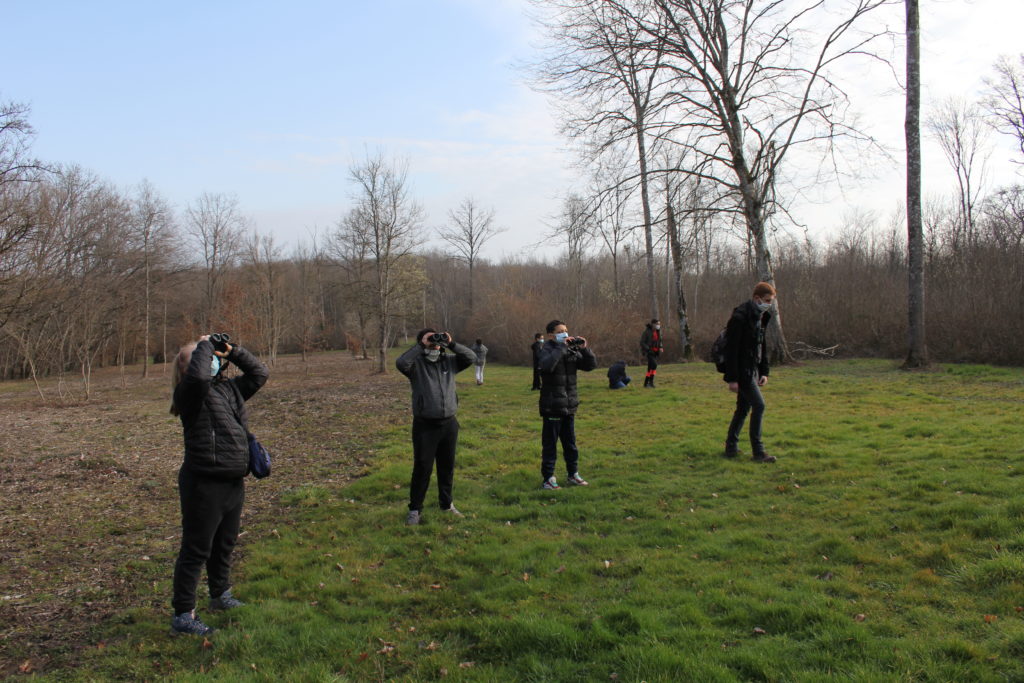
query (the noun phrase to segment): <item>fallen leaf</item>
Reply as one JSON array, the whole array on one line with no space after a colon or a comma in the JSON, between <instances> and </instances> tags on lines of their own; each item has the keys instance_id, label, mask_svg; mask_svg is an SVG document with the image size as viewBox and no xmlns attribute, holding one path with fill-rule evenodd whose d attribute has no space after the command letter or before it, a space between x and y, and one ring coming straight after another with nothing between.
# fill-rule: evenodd
<instances>
[{"instance_id":1,"label":"fallen leaf","mask_svg":"<svg viewBox=\"0 0 1024 683\"><path fill-rule=\"evenodd\" d=\"M799 484L794 483L793 486L794 488L799 489L801 488Z\"/></svg>"},{"instance_id":2,"label":"fallen leaf","mask_svg":"<svg viewBox=\"0 0 1024 683\"><path fill-rule=\"evenodd\" d=\"M425 649L433 651L433 650L437 650L440 646L437 642L433 641L431 641L425 648Z\"/></svg>"},{"instance_id":3,"label":"fallen leaf","mask_svg":"<svg viewBox=\"0 0 1024 683\"><path fill-rule=\"evenodd\" d=\"M213 647L213 644L208 638L204 637L202 644L202 649L209 649Z\"/></svg>"},{"instance_id":4,"label":"fallen leaf","mask_svg":"<svg viewBox=\"0 0 1024 683\"><path fill-rule=\"evenodd\" d=\"M442 677L446 677L448 674L448 669L443 667L439 669L439 676Z\"/></svg>"},{"instance_id":5,"label":"fallen leaf","mask_svg":"<svg viewBox=\"0 0 1024 683\"><path fill-rule=\"evenodd\" d=\"M566 568L565 565L561 565L560 567L555 570L555 574L564 572ZM1023 608L1018 608L1019 611Z\"/></svg>"},{"instance_id":6,"label":"fallen leaf","mask_svg":"<svg viewBox=\"0 0 1024 683\"><path fill-rule=\"evenodd\" d=\"M369 656L368 652L363 652L358 656L358 660L361 662L366 660Z\"/></svg>"},{"instance_id":7,"label":"fallen leaf","mask_svg":"<svg viewBox=\"0 0 1024 683\"><path fill-rule=\"evenodd\" d=\"M999 618L995 615L989 614L985 614L987 615L984 615L984 619L985 623L992 623L994 622Z\"/></svg>"},{"instance_id":8,"label":"fallen leaf","mask_svg":"<svg viewBox=\"0 0 1024 683\"><path fill-rule=\"evenodd\" d=\"M862 622L866 620L866 615L862 613L861 613L854 615L854 620L858 622Z\"/></svg>"},{"instance_id":9,"label":"fallen leaf","mask_svg":"<svg viewBox=\"0 0 1024 683\"><path fill-rule=\"evenodd\" d=\"M442 587L440 583L430 584L430 588L436 590L440 590Z\"/></svg>"},{"instance_id":10,"label":"fallen leaf","mask_svg":"<svg viewBox=\"0 0 1024 683\"><path fill-rule=\"evenodd\" d=\"M758 636L762 635L766 635L767 632L762 628L760 627L754 627L753 630L753 635L757 635Z\"/></svg>"},{"instance_id":11,"label":"fallen leaf","mask_svg":"<svg viewBox=\"0 0 1024 683\"><path fill-rule=\"evenodd\" d=\"M834 576L832 572L828 571L815 577L819 580L831 580Z\"/></svg>"},{"instance_id":12,"label":"fallen leaf","mask_svg":"<svg viewBox=\"0 0 1024 683\"><path fill-rule=\"evenodd\" d=\"M717 493L711 493L712 497L716 499L719 497Z\"/></svg>"},{"instance_id":13,"label":"fallen leaf","mask_svg":"<svg viewBox=\"0 0 1024 683\"><path fill-rule=\"evenodd\" d=\"M524 572L522 576L522 578L524 582L528 582L530 578L530 577L529 573Z\"/></svg>"},{"instance_id":14,"label":"fallen leaf","mask_svg":"<svg viewBox=\"0 0 1024 683\"><path fill-rule=\"evenodd\" d=\"M475 666L475 662L469 661L465 662L459 663L459 667L465 669L471 668Z\"/></svg>"},{"instance_id":15,"label":"fallen leaf","mask_svg":"<svg viewBox=\"0 0 1024 683\"><path fill-rule=\"evenodd\" d=\"M610 561L606 560L605 559L604 564L605 568L611 568L609 567L613 564Z\"/></svg>"},{"instance_id":16,"label":"fallen leaf","mask_svg":"<svg viewBox=\"0 0 1024 683\"><path fill-rule=\"evenodd\" d=\"M24 663L19 666L19 672L25 674L31 673L33 670L33 666L30 660L26 660Z\"/></svg>"},{"instance_id":17,"label":"fallen leaf","mask_svg":"<svg viewBox=\"0 0 1024 683\"><path fill-rule=\"evenodd\" d=\"M103 641L101 641L97 643L97 649L100 650L104 650L107 644Z\"/></svg>"}]
</instances>

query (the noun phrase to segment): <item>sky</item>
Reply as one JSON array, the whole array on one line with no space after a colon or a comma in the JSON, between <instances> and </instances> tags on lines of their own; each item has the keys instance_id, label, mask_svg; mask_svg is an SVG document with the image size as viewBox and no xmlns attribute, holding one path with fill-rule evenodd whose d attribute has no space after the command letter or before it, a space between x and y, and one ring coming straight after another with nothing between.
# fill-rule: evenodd
<instances>
[{"instance_id":1,"label":"sky","mask_svg":"<svg viewBox=\"0 0 1024 683\"><path fill-rule=\"evenodd\" d=\"M483 251L488 258L544 256L543 239L564 195L581 181L545 96L530 89L520 65L535 59L540 38L528 17L526 0L379 0L367 2L327 0L182 2L5 0L5 64L0 81L0 100L27 103L36 136L32 152L44 161L77 164L126 190L146 178L180 211L205 192L235 195L252 226L289 246L331 230L351 204L350 166L376 153L408 162L412 192L426 210L428 235L436 236L451 210L467 197L495 211L495 223L504 230ZM930 101L953 94L974 99L998 55L1022 53L1023 0L921 0L924 97ZM864 162L871 173L794 205L793 217L813 235L827 235L853 207L889 212L904 195L901 164ZM903 97L892 77L877 69L851 86L866 125L902 159ZM954 181L936 146L925 141L925 192L950 192ZM992 186L1022 180L1011 163L1011 142L994 137L988 175Z\"/></svg>"}]
</instances>

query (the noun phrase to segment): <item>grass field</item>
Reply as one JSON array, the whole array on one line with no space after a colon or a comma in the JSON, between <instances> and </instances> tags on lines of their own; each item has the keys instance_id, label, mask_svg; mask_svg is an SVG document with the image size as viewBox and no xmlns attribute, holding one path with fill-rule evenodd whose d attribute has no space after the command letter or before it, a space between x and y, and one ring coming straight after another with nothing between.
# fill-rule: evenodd
<instances>
[{"instance_id":1,"label":"grass field","mask_svg":"<svg viewBox=\"0 0 1024 683\"><path fill-rule=\"evenodd\" d=\"M160 565L146 568L145 599L111 612L87 646L75 651L73 667L50 667L53 679L299 680L618 681L1024 680L1024 426L1024 370L955 365L931 372L903 373L885 361L832 361L775 369L766 391L765 443L780 462L766 465L719 457L733 396L708 364L662 366L656 391L636 387L608 392L603 369L582 376L577 433L586 488L540 491L538 414L526 370L489 365L484 386L474 386L471 369L460 375L460 442L454 499L466 518L442 518L432 484L422 527L403 526L411 463L404 377L376 380L377 411L368 403L352 416L342 401L295 406L304 379L275 374L257 404L252 426L272 447L276 438L286 448L271 479L251 485L250 493L275 480L275 494L244 522L249 531L236 572L236 594L250 604L230 615L201 615L220 630L209 640L167 637L172 541L158 539ZM364 464L336 481L289 470L289 451L322 447L339 423L358 446L347 453Z\"/></svg>"}]
</instances>

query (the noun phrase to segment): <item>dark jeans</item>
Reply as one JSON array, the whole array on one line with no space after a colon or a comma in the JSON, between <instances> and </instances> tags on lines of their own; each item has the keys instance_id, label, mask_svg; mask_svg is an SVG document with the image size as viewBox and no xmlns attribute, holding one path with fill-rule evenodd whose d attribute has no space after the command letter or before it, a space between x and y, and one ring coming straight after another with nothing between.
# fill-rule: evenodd
<instances>
[{"instance_id":1,"label":"dark jeans","mask_svg":"<svg viewBox=\"0 0 1024 683\"><path fill-rule=\"evenodd\" d=\"M414 463L411 481L409 510L421 511L436 461L439 504L444 511L452 506L452 491L456 449L459 425L455 417L442 420L428 420L414 417L412 428Z\"/></svg>"},{"instance_id":2,"label":"dark jeans","mask_svg":"<svg viewBox=\"0 0 1024 683\"><path fill-rule=\"evenodd\" d=\"M735 448L738 444L743 425L748 413L750 413L749 433L752 452L756 455L764 452L764 447L762 441L762 421L766 405L757 383L757 374L747 384L739 383L735 411L730 424L726 442L727 447Z\"/></svg>"},{"instance_id":3,"label":"dark jeans","mask_svg":"<svg viewBox=\"0 0 1024 683\"><path fill-rule=\"evenodd\" d=\"M206 567L210 597L218 597L231 587L229 577L231 555L237 540L245 492L243 479L217 479L195 474L182 467L179 472L178 481L182 515L182 538L180 551L174 568L172 608L176 614L190 611L196 607L196 592L203 566Z\"/></svg>"},{"instance_id":4,"label":"dark jeans","mask_svg":"<svg viewBox=\"0 0 1024 683\"><path fill-rule=\"evenodd\" d=\"M541 389L540 371L535 365L533 369L533 382L532 389L537 390Z\"/></svg>"},{"instance_id":5,"label":"dark jeans","mask_svg":"<svg viewBox=\"0 0 1024 683\"><path fill-rule=\"evenodd\" d=\"M542 462L541 467L543 481L554 476L557 457L557 441L561 441L564 459L568 476L577 473L579 454L576 444L574 422L574 415L562 417L543 417L542 446Z\"/></svg>"},{"instance_id":6,"label":"dark jeans","mask_svg":"<svg viewBox=\"0 0 1024 683\"><path fill-rule=\"evenodd\" d=\"M631 382L631 377L626 376L613 383L610 382L610 386L609 388L614 390L624 388Z\"/></svg>"}]
</instances>

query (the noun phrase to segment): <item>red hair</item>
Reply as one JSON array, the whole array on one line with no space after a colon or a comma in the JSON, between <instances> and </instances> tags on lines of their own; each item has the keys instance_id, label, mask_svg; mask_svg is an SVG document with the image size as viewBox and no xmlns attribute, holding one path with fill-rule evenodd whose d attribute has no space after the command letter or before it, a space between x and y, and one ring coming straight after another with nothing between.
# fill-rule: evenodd
<instances>
[{"instance_id":1,"label":"red hair","mask_svg":"<svg viewBox=\"0 0 1024 683\"><path fill-rule=\"evenodd\" d=\"M776 288L771 284L763 281L754 286L753 292L753 296L763 297L766 295L776 296Z\"/></svg>"}]
</instances>

